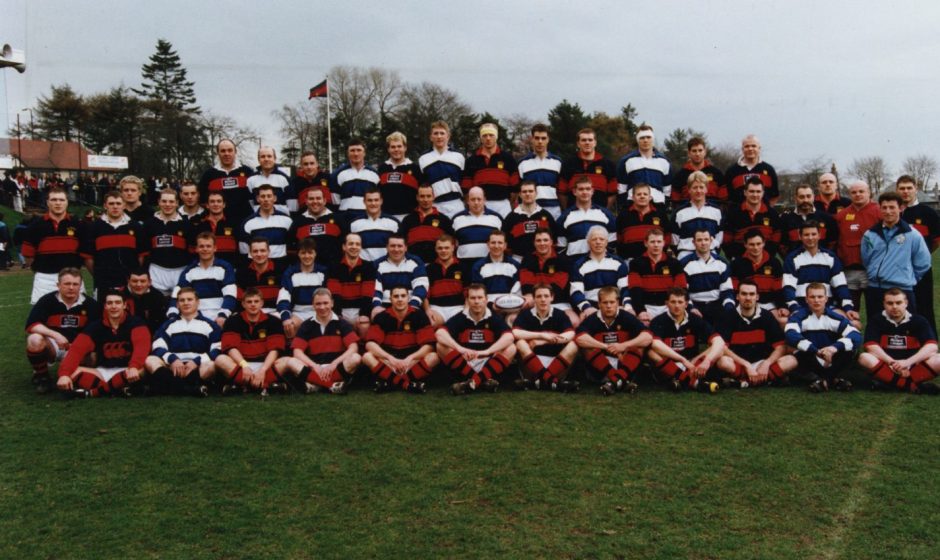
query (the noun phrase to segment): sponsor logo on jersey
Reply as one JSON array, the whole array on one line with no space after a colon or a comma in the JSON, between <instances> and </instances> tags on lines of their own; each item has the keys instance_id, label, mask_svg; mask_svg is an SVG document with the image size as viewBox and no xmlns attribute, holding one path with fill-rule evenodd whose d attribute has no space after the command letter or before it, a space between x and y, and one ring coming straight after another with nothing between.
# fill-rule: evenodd
<instances>
[{"instance_id":1,"label":"sponsor logo on jersey","mask_svg":"<svg viewBox=\"0 0 940 560\"><path fill-rule=\"evenodd\" d=\"M888 338L888 342L887 347L890 349L907 349L907 337L902 335L890 335Z\"/></svg>"}]
</instances>

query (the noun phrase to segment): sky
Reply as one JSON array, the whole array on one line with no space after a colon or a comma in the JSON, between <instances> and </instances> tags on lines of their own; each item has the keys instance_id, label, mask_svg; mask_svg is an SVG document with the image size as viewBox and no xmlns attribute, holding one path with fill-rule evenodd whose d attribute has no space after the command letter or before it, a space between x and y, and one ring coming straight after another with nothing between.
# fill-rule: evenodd
<instances>
[{"instance_id":1,"label":"sky","mask_svg":"<svg viewBox=\"0 0 940 560\"><path fill-rule=\"evenodd\" d=\"M713 144L738 144L745 134L757 133L763 145L763 159L782 170L797 171L804 162L821 156L844 171L856 157L882 156L895 174L906 157L923 153L940 160L940 73L940 3L908 1L648 1L478 1L467 3L399 0L394 2L253 1L201 2L166 0L145 3L114 0L0 0L0 41L26 50L27 73L0 69L0 127L4 130L54 84L67 83L82 95L101 92L118 85L139 86L140 69L161 37L171 41L187 68L201 107L259 129L264 143L280 144L273 110L305 100L307 92L336 64L397 70L407 82L430 81L457 92L474 110L504 117L518 112L539 120L563 98L579 104L587 112L602 111L615 115L628 102L638 109L639 119L655 126L659 142L676 127L704 130Z\"/></svg>"}]
</instances>

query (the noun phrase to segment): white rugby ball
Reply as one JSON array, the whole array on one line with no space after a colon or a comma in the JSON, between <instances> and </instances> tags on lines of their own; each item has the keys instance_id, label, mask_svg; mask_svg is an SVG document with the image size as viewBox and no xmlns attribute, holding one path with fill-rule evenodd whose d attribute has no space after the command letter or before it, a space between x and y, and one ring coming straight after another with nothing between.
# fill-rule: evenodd
<instances>
[{"instance_id":1,"label":"white rugby ball","mask_svg":"<svg viewBox=\"0 0 940 560\"><path fill-rule=\"evenodd\" d=\"M504 294L495 298L493 303L495 307L503 311L515 311L521 308L525 303L525 299L519 295L511 294Z\"/></svg>"}]
</instances>

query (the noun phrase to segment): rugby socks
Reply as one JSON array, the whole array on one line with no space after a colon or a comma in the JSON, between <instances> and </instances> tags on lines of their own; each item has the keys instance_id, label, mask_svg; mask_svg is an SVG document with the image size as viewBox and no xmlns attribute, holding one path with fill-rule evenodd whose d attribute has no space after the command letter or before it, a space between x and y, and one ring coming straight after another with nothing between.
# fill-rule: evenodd
<instances>
[{"instance_id":1,"label":"rugby socks","mask_svg":"<svg viewBox=\"0 0 940 560\"><path fill-rule=\"evenodd\" d=\"M894 372L889 365L879 360L874 367L869 370L869 374L876 380L881 382L889 386L897 388L901 390L910 391L914 390L916 387L913 376L905 378Z\"/></svg>"},{"instance_id":2,"label":"rugby socks","mask_svg":"<svg viewBox=\"0 0 940 560\"><path fill-rule=\"evenodd\" d=\"M98 376L87 372L82 372L73 377L73 386L88 391L90 396L95 397L107 392L108 388L107 383L103 382Z\"/></svg>"},{"instance_id":3,"label":"rugby socks","mask_svg":"<svg viewBox=\"0 0 940 560\"><path fill-rule=\"evenodd\" d=\"M525 377L530 380L543 379L546 372L539 357L534 353L532 353L521 361L520 365Z\"/></svg>"},{"instance_id":4,"label":"rugby socks","mask_svg":"<svg viewBox=\"0 0 940 560\"><path fill-rule=\"evenodd\" d=\"M27 351L27 358L33 370L33 374L34 380L37 379L47 378L49 373L48 366L48 351L44 348L41 352L35 352Z\"/></svg>"},{"instance_id":5,"label":"rugby socks","mask_svg":"<svg viewBox=\"0 0 940 560\"><path fill-rule=\"evenodd\" d=\"M474 371L466 360L462 356L457 350L452 350L444 357L443 364L461 378L467 379L474 375Z\"/></svg>"},{"instance_id":6,"label":"rugby socks","mask_svg":"<svg viewBox=\"0 0 940 560\"><path fill-rule=\"evenodd\" d=\"M693 388L694 386L689 371L673 360L666 359L658 364L653 364L661 374L669 379L673 379L678 381L685 387Z\"/></svg>"},{"instance_id":7,"label":"rugby socks","mask_svg":"<svg viewBox=\"0 0 940 560\"><path fill-rule=\"evenodd\" d=\"M616 386L620 382L629 380L629 373L623 369L615 368L611 366L609 361L604 353L598 350L591 353L586 356L589 368L603 376L610 382Z\"/></svg>"}]
</instances>

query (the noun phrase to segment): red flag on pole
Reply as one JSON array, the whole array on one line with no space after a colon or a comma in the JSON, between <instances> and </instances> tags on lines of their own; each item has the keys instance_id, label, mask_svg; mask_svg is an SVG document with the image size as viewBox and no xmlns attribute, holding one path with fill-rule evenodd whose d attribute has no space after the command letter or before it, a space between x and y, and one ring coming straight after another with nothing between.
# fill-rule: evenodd
<instances>
[{"instance_id":1,"label":"red flag on pole","mask_svg":"<svg viewBox=\"0 0 940 560\"><path fill-rule=\"evenodd\" d=\"M323 97L327 97L327 81L325 78L322 82L313 87L309 91L309 95L308 99Z\"/></svg>"}]
</instances>

